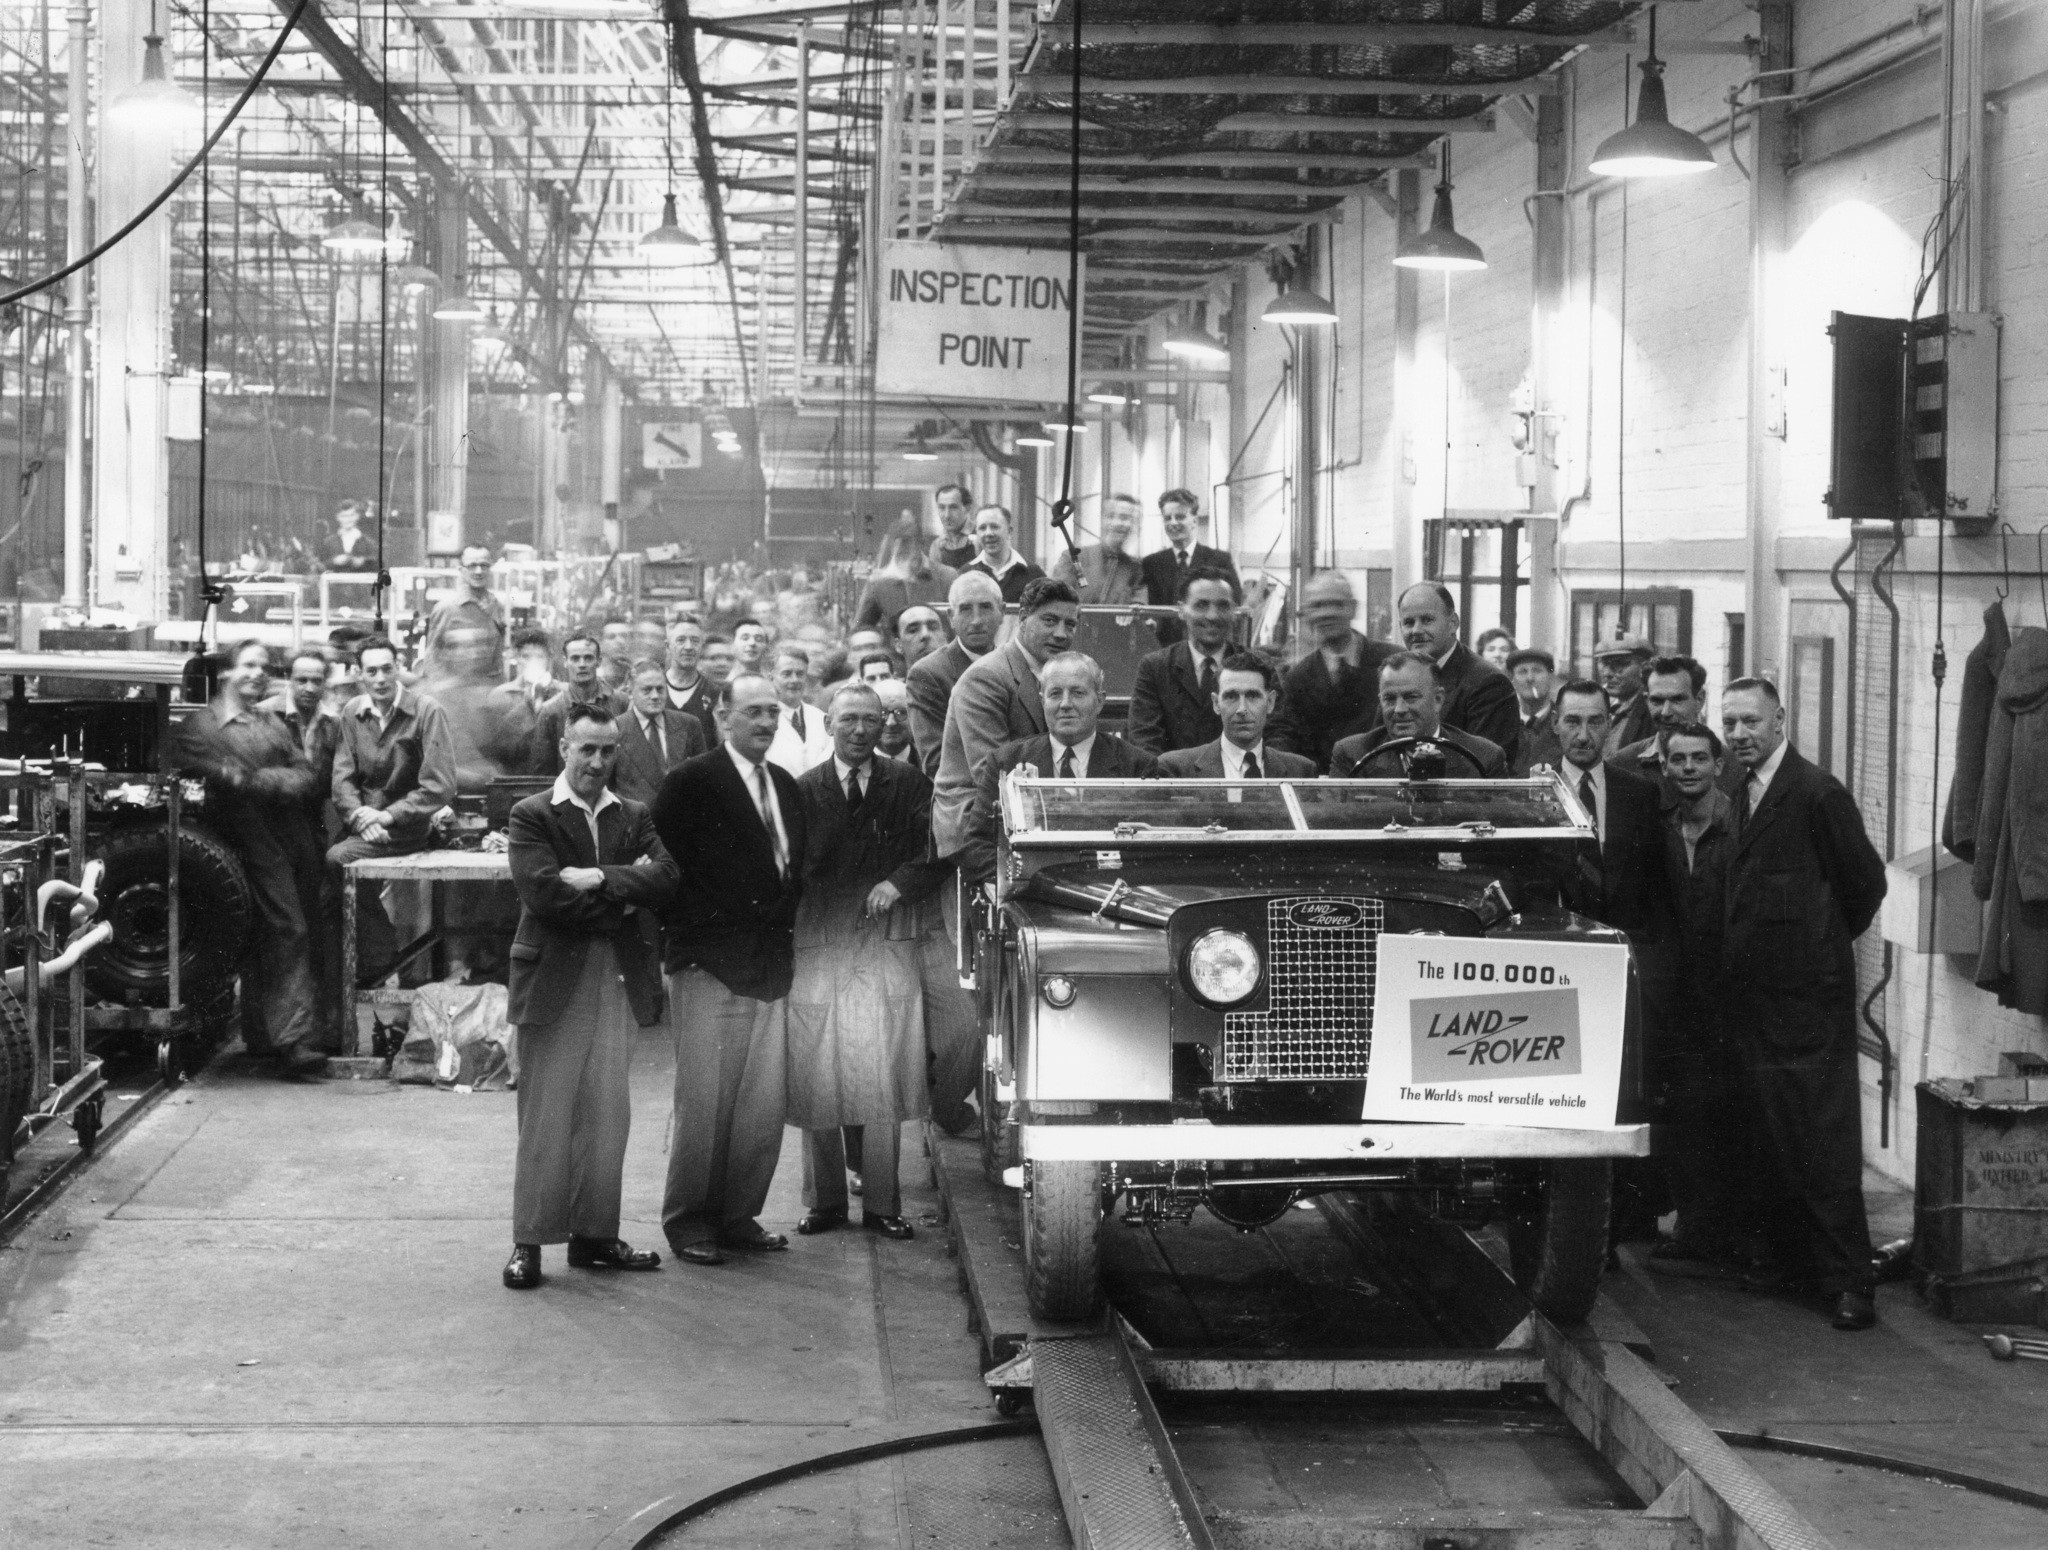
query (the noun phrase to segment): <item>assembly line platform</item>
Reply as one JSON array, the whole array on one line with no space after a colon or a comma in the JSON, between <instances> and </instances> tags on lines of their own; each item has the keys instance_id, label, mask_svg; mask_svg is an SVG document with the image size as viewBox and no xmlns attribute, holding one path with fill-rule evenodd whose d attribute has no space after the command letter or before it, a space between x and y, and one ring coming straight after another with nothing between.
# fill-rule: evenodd
<instances>
[{"instance_id":1,"label":"assembly line platform","mask_svg":"<svg viewBox=\"0 0 2048 1550\"><path fill-rule=\"evenodd\" d=\"M231 1050L195 1080L152 1101L0 1250L0 1454L10 1546L506 1546L562 1550L638 1545L647 1509L860 1445L998 1422L970 1312L963 1272L1006 1286L1002 1266L957 1260L925 1160L905 1142L905 1209L920 1235L905 1245L850 1231L793 1242L789 1253L624 1277L569 1271L553 1249L536 1293L503 1289L516 1097L355 1081L291 1087ZM1884 1288L1877 1331L1837 1336L1811 1311L1716 1285L1649 1278L1630 1251L1606 1292L1677 1397L1713 1427L1883 1452L2035 1487L2048 1468L2048 1364L1990 1362L1974 1329L1941 1323L1900 1286ZM1620 1501L1616 1479L1544 1403L1326 1392L1189 1394L1166 1382L1158 1400L1164 1435L1194 1484L1194 1511L1219 1546L1345 1545L1362 1485L1397 1490L1420 1518L1477 1530L1504 1496L1546 1502L1561 1530ZM1051 1550L1073 1543L1043 1442L1016 1429L1010 1435L808 1475L735 1501L648 1543ZM1201 1219L1115 1244L1116 1261L1150 1277L1139 1360L1163 1365L1177 1345L1342 1349L1352 1327L1412 1298L1400 1285L1341 1286L1288 1325L1284 1299L1240 1298L1237 1325L1215 1326L1209 1293L1189 1286L1236 1235ZM1901 1476L1810 1459L1744 1452L1743 1459L1838 1546L2038 1546L2048 1519L2032 1509ZM665 1036L649 1029L635 1052L624 1235L655 1248L672 1059ZM1342 1268L1322 1212L1292 1212L1258 1244L1247 1277ZM797 1135L791 1131L764 1223L787 1232L799 1214ZM1032 1333L1001 1307L983 1321L996 1336ZM1003 1201L991 1191L981 1205L1001 1237Z\"/></svg>"}]
</instances>

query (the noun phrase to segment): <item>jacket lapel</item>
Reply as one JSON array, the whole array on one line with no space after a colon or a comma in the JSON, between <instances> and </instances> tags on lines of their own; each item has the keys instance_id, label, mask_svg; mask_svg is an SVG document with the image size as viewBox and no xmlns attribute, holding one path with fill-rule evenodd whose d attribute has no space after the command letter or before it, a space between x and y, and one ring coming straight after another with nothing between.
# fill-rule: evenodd
<instances>
[{"instance_id":1,"label":"jacket lapel","mask_svg":"<svg viewBox=\"0 0 2048 1550\"><path fill-rule=\"evenodd\" d=\"M1184 694L1196 707L1207 708L1201 691L1199 675L1196 668L1194 650L1191 643L1183 641L1171 648L1173 652L1174 676L1181 685Z\"/></svg>"},{"instance_id":2,"label":"jacket lapel","mask_svg":"<svg viewBox=\"0 0 2048 1550\"><path fill-rule=\"evenodd\" d=\"M601 864L597 851L593 845L588 822L583 812L573 803L551 803L550 810L557 828L558 836L566 840L570 852L576 856L576 864L594 866ZM599 823L602 828L605 815L600 815Z\"/></svg>"},{"instance_id":3,"label":"jacket lapel","mask_svg":"<svg viewBox=\"0 0 2048 1550\"><path fill-rule=\"evenodd\" d=\"M1027 719L1032 725L1036 734L1045 735L1048 731L1036 677L1021 647L1005 648L1010 651L1008 666L1016 688L1017 697L1025 709Z\"/></svg>"},{"instance_id":4,"label":"jacket lapel","mask_svg":"<svg viewBox=\"0 0 2048 1550\"><path fill-rule=\"evenodd\" d=\"M1798 781L1797 767L1805 762L1788 743L1783 758L1763 796L1744 823L1737 840L1736 851L1738 855L1746 851L1775 818L1787 797L1789 788Z\"/></svg>"}]
</instances>

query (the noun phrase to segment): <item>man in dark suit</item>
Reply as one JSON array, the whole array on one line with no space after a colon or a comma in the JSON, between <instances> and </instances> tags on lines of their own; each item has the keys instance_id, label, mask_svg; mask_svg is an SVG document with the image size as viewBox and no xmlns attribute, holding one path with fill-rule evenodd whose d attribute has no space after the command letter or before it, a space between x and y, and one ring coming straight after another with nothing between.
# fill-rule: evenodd
<instances>
[{"instance_id":1,"label":"man in dark suit","mask_svg":"<svg viewBox=\"0 0 2048 1550\"><path fill-rule=\"evenodd\" d=\"M1155 606L1174 606L1179 600L1187 574L1200 567L1225 571L1235 587L1240 585L1234 562L1228 552L1196 542L1200 503L1192 491L1178 487L1161 494L1158 504L1168 546L1145 556L1140 564L1147 600ZM1162 645L1172 645L1182 639L1182 626L1176 621L1162 621L1157 632Z\"/></svg>"},{"instance_id":2,"label":"man in dark suit","mask_svg":"<svg viewBox=\"0 0 2048 1550\"><path fill-rule=\"evenodd\" d=\"M667 919L665 962L677 1044L673 1131L663 1209L664 1233L680 1258L699 1264L722 1264L725 1250L786 1250L788 1239L757 1224L779 1155L785 1108L786 999L792 978L792 931L801 889L804 822L794 777L767 760L782 710L774 686L758 675L741 675L724 690L726 742L667 775L652 812L655 825L682 879Z\"/></svg>"},{"instance_id":3,"label":"man in dark suit","mask_svg":"<svg viewBox=\"0 0 2048 1550\"><path fill-rule=\"evenodd\" d=\"M1319 769L1327 767L1332 749L1340 739L1369 731L1378 723L1378 667L1399 649L1394 643L1367 638L1352 626L1359 606L1351 582L1341 571L1316 572L1304 586L1299 612L1304 630L1316 644L1286 675L1272 732L1275 745L1311 759Z\"/></svg>"},{"instance_id":4,"label":"man in dark suit","mask_svg":"<svg viewBox=\"0 0 2048 1550\"><path fill-rule=\"evenodd\" d=\"M510 813L508 858L522 910L510 952L508 1019L519 1030L518 1152L513 1193L514 1249L502 1278L511 1289L531 1289L541 1281L541 1245L566 1241L572 1268L631 1270L658 1269L659 1255L635 1251L619 1237L623 1165L630 1121L628 1078L634 1027L658 1023L664 1008L655 917L673 898L678 874L655 833L647 808L606 789L617 759L618 728L608 711L581 703L573 709L558 752L563 768L550 792L526 798Z\"/></svg>"},{"instance_id":5,"label":"man in dark suit","mask_svg":"<svg viewBox=\"0 0 2048 1550\"><path fill-rule=\"evenodd\" d=\"M1186 638L1144 656L1138 664L1126 733L1131 744L1155 755L1214 742L1222 730L1214 704L1222 662L1230 649L1230 634L1239 598L1235 579L1223 570L1198 567L1187 572L1179 605Z\"/></svg>"},{"instance_id":6,"label":"man in dark suit","mask_svg":"<svg viewBox=\"0 0 2048 1550\"><path fill-rule=\"evenodd\" d=\"M954 639L911 666L907 679L910 697L911 732L921 766L928 776L937 777L948 707L954 687L969 666L992 650L1004 617L1004 605L1000 587L982 572L968 571L957 577L950 588L948 604Z\"/></svg>"},{"instance_id":7,"label":"man in dark suit","mask_svg":"<svg viewBox=\"0 0 2048 1550\"><path fill-rule=\"evenodd\" d=\"M1000 782L1011 769L1026 765L1042 777L1062 779L1111 779L1152 778L1160 772L1153 756L1097 728L1105 699L1103 671L1091 656L1068 650L1046 662L1042 678L1043 705L1049 732L1006 742L982 759L976 768L976 793L969 816L967 845L958 857L961 873L972 884L994 877L1000 828Z\"/></svg>"},{"instance_id":8,"label":"man in dark suit","mask_svg":"<svg viewBox=\"0 0 2048 1550\"><path fill-rule=\"evenodd\" d=\"M1871 1253L1863 1195L1854 944L1879 910L1886 890L1885 865L1869 841L1855 801L1836 779L1801 756L1785 740L1784 711L1774 684L1753 677L1730 684L1722 696L1723 731L1744 777L1735 797L1737 838L1726 876L1726 1003L1756 1127L1758 1207L1773 1259L1754 1279L1759 1283L1808 1286L1828 1301L1836 1329L1859 1330L1875 1322Z\"/></svg>"},{"instance_id":9,"label":"man in dark suit","mask_svg":"<svg viewBox=\"0 0 2048 1550\"><path fill-rule=\"evenodd\" d=\"M968 811L975 791L975 773L984 758L1004 743L1047 731L1040 675L1044 664L1070 647L1081 616L1078 597L1067 583L1040 577L1023 591L1015 636L970 666L955 685L947 710L939 770L935 780L933 827L937 855L954 855L964 842Z\"/></svg>"},{"instance_id":10,"label":"man in dark suit","mask_svg":"<svg viewBox=\"0 0 2048 1550\"><path fill-rule=\"evenodd\" d=\"M1659 791L1653 783L1603 758L1610 724L1608 695L1598 683L1578 678L1558 688L1553 701L1563 760L1561 774L1592 818L1600 837L1601 866L1597 886L1590 882L1572 902L1579 911L1627 933L1640 951L1663 943L1670 934L1671 902L1665 872Z\"/></svg>"},{"instance_id":11,"label":"man in dark suit","mask_svg":"<svg viewBox=\"0 0 2048 1550\"><path fill-rule=\"evenodd\" d=\"M1264 733L1278 697L1279 673L1265 658L1245 651L1228 656L1223 662L1213 699L1222 730L1219 739L1164 754L1159 761L1159 774L1164 777L1246 780L1288 778L1312 778L1318 773L1314 762L1305 757L1267 746Z\"/></svg>"},{"instance_id":12,"label":"man in dark suit","mask_svg":"<svg viewBox=\"0 0 2048 1550\"><path fill-rule=\"evenodd\" d=\"M651 806L667 773L705 750L704 734L696 717L670 707L662 664L644 661L633 667L630 683L630 708L618 717L619 734L617 762L612 784L620 796Z\"/></svg>"},{"instance_id":13,"label":"man in dark suit","mask_svg":"<svg viewBox=\"0 0 2048 1550\"><path fill-rule=\"evenodd\" d=\"M1403 639L1409 650L1423 654L1436 665L1444 694L1441 720L1444 727L1470 734L1511 752L1519 729L1516 695L1508 678L1465 646L1460 637L1461 622L1449 590L1437 581L1421 581L1403 591L1397 607Z\"/></svg>"},{"instance_id":14,"label":"man in dark suit","mask_svg":"<svg viewBox=\"0 0 2048 1550\"><path fill-rule=\"evenodd\" d=\"M1331 751L1330 774L1337 778L1404 778L1407 773L1407 752L1380 752L1386 744L1405 739L1446 743L1465 754L1446 757L1445 779L1507 778L1509 774L1503 749L1491 742L1442 724L1445 695L1435 662L1420 653L1402 650L1387 658L1380 666L1380 724L1371 731L1342 738Z\"/></svg>"},{"instance_id":15,"label":"man in dark suit","mask_svg":"<svg viewBox=\"0 0 2048 1550\"><path fill-rule=\"evenodd\" d=\"M1667 808L1676 802L1677 796L1665 777L1662 744L1664 734L1675 728L1699 723L1705 714L1707 669L1692 657L1675 655L1653 658L1643 670L1642 703L1647 706L1651 729L1646 736L1623 744L1611 757L1633 771L1658 781Z\"/></svg>"}]
</instances>

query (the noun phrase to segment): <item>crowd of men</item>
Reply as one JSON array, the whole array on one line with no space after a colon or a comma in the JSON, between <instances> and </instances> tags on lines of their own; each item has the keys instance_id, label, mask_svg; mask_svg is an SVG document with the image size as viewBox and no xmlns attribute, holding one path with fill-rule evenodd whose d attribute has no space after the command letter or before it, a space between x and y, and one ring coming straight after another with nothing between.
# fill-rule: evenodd
<instances>
[{"instance_id":1,"label":"crowd of men","mask_svg":"<svg viewBox=\"0 0 2048 1550\"><path fill-rule=\"evenodd\" d=\"M1565 903L1628 934L1641 966L1649 1083L1660 1126L1659 1156L1625 1178L1618 1232L1643 1230L1674 1209L1677 1228L1648 1253L1651 1269L1817 1293L1843 1330L1873 1323L1871 1252L1863 1213L1852 946L1883 898L1883 868L1843 787L1789 745L1776 687L1747 677L1721 691L1719 733L1707 725L1705 668L1630 638L1595 647L1597 678L1562 681L1543 650L1472 651L1448 589L1421 581L1397 599L1400 642L1367 638L1343 574L1314 575L1299 602L1301 656L1287 664L1237 644L1240 583L1226 556L1194 542L1194 498L1176 490L1161 501L1170 547L1134 561L1135 502L1111 501L1100 539L1047 576L1014 553L1008 512L948 487L938 500L944 531L903 573L949 575L943 602L906 599L825 650L775 637L762 620L714 634L697 618L607 622L558 643L530 629L511 634L512 681L476 686L505 622L488 595L488 554L427 627L443 682L409 681L388 639L359 639L348 654L361 691L332 706L333 651L293 656L281 701L267 703L267 652L248 644L229 654L219 701L187 726L189 756L223 798L264 919L261 985L245 1033L294 1076L315 1071L339 1029L306 1002L339 1011L337 972L324 953L349 860L424 848L465 779L466 748L554 782L513 808L506 845L522 911L510 948L511 1016L521 1029L520 1142L510 1287L539 1285L543 1244L566 1243L572 1267L649 1269L660 1260L618 1239L631 1030L667 1020L678 1049L663 1232L674 1255L698 1266L789 1246L759 1223L787 1122L806 1130L802 1236L851 1226L850 1172L865 1230L908 1239L896 1178L899 1124L928 1114L951 1131L968 1125L980 1054L972 1006L954 975L959 895L995 874L1000 780L1020 766L1052 779L1402 777L1419 743L1433 745L1448 777L1504 778L1557 769L1598 836L1599 861ZM1174 626L1138 665L1123 732L1107 729L1104 670L1074 646L1084 601L1128 602L1140 594L1176 604ZM362 889L364 983L391 972L392 936L373 888Z\"/></svg>"}]
</instances>

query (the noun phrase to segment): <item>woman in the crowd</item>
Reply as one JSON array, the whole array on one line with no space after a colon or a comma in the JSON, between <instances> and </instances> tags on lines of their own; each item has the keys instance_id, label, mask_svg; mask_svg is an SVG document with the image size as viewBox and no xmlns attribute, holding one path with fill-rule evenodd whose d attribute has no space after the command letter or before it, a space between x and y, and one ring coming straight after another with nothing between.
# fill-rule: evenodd
<instances>
[{"instance_id":1,"label":"woman in the crowd","mask_svg":"<svg viewBox=\"0 0 2048 1550\"><path fill-rule=\"evenodd\" d=\"M1475 649L1476 654L1498 670L1505 672L1508 658L1517 648L1515 640L1506 630L1496 627L1484 631L1480 636Z\"/></svg>"}]
</instances>

